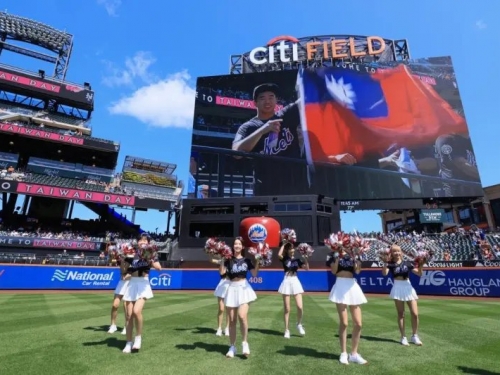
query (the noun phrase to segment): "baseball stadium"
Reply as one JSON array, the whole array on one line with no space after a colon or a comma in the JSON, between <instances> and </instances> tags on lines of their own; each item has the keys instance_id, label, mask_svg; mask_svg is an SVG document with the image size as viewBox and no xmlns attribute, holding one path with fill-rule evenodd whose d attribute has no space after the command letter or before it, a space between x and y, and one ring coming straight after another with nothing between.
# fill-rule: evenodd
<instances>
[{"instance_id":1,"label":"baseball stadium","mask_svg":"<svg viewBox=\"0 0 500 375\"><path fill-rule=\"evenodd\" d=\"M264 45L230 57L230 72L197 77L192 124L189 171L187 182L179 178L178 160L154 160L138 154L122 154L120 141L93 136L100 118L94 115L95 92L89 82L70 82L72 53L80 47L72 34L37 20L0 11L0 186L1 192L0 261L0 374L122 374L140 370L156 374L208 374L222 371L238 374L324 374L334 372L356 374L500 374L500 320L500 185L483 187L451 56L411 57L408 40L356 35L278 36ZM341 213L378 209L382 231L363 233L342 226ZM146 231L135 217L137 213L160 212L166 217L166 230ZM51 64L51 69L34 70L3 63L7 53ZM74 213L79 206L92 211L98 219L85 220Z\"/></svg>"}]
</instances>

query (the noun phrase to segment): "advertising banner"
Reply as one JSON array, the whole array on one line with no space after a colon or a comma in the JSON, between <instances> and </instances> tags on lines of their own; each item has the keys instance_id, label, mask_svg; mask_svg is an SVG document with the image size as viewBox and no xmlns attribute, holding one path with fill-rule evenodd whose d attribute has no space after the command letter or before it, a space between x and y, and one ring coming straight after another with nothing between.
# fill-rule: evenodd
<instances>
[{"instance_id":1,"label":"advertising banner","mask_svg":"<svg viewBox=\"0 0 500 375\"><path fill-rule=\"evenodd\" d=\"M0 123L0 131L5 133L20 134L28 137L41 139L45 139L57 142L70 144L77 145L84 145L84 139L80 137L65 135L45 130L41 130L38 128L20 126L12 124L4 123Z\"/></svg>"},{"instance_id":2,"label":"advertising banner","mask_svg":"<svg viewBox=\"0 0 500 375\"><path fill-rule=\"evenodd\" d=\"M134 206L135 200L135 196L130 196L114 194L73 189L52 186L48 186L19 182L17 186L17 193L48 197L91 202L113 204L113 205Z\"/></svg>"},{"instance_id":3,"label":"advertising banner","mask_svg":"<svg viewBox=\"0 0 500 375\"><path fill-rule=\"evenodd\" d=\"M472 267L476 267L477 261L472 260L458 261L446 261L431 261L424 265L425 268L455 268ZM366 269L367 268L382 268L384 263L378 260L372 261L362 261L362 267ZM500 261L498 265L500 268Z\"/></svg>"},{"instance_id":4,"label":"advertising banner","mask_svg":"<svg viewBox=\"0 0 500 375\"><path fill-rule=\"evenodd\" d=\"M340 201L419 199L433 197L470 197L483 195L480 179L451 57L436 57L390 64L373 62L365 64L338 62L333 67L311 68L197 78L198 99L195 103L190 170L194 188L205 185L213 196L260 196L317 194L334 197ZM255 142L247 141L256 134L259 139ZM464 164L455 164L458 159Z\"/></svg>"},{"instance_id":5,"label":"advertising banner","mask_svg":"<svg viewBox=\"0 0 500 375\"><path fill-rule=\"evenodd\" d=\"M28 90L33 91L45 98L52 98L57 97L59 101L74 105L79 106L83 109L89 110L93 110L94 100L94 92L82 86L64 82L54 81L47 78L43 78L33 73L23 72L23 73L3 67L0 70L0 83L8 90L9 88L20 92Z\"/></svg>"},{"instance_id":6,"label":"advertising banner","mask_svg":"<svg viewBox=\"0 0 500 375\"><path fill-rule=\"evenodd\" d=\"M46 130L40 130L40 128L25 127L7 123L0 123L0 132L15 134L19 134L28 137L40 139L46 139L54 142L86 146L93 149L118 152L119 150L119 145L112 143L100 141L96 139L65 135L59 133Z\"/></svg>"},{"instance_id":7,"label":"advertising banner","mask_svg":"<svg viewBox=\"0 0 500 375\"><path fill-rule=\"evenodd\" d=\"M0 264L0 290L12 289L23 290L35 290L39 289L48 290L111 290L115 288L120 279L120 273L119 268L97 267L72 267L40 266L12 266ZM166 270L161 272L152 271L150 275L150 283L153 289L181 289L182 283L182 270Z\"/></svg>"},{"instance_id":8,"label":"advertising banner","mask_svg":"<svg viewBox=\"0 0 500 375\"><path fill-rule=\"evenodd\" d=\"M92 202L113 205L131 206L135 207L156 209L161 210L173 210L176 203L172 201L123 195L88 191L77 189L66 188L33 184L29 184L21 182L6 180L0 180L0 192L8 192L21 194L41 196L45 197L72 200Z\"/></svg>"},{"instance_id":9,"label":"advertising banner","mask_svg":"<svg viewBox=\"0 0 500 375\"><path fill-rule=\"evenodd\" d=\"M102 243L98 242L67 240L63 240L47 239L35 237L22 237L0 236L0 247L27 248L44 248L57 249L78 250L97 251L101 249Z\"/></svg>"},{"instance_id":10,"label":"advertising banner","mask_svg":"<svg viewBox=\"0 0 500 375\"><path fill-rule=\"evenodd\" d=\"M16 168L18 164L19 155L18 154L6 153L0 153L0 168L2 169L6 169L10 167Z\"/></svg>"},{"instance_id":11,"label":"advertising banner","mask_svg":"<svg viewBox=\"0 0 500 375\"><path fill-rule=\"evenodd\" d=\"M426 210L421 210L419 214L421 224L438 223L443 223L445 211L442 209L424 209Z\"/></svg>"},{"instance_id":12,"label":"advertising banner","mask_svg":"<svg viewBox=\"0 0 500 375\"><path fill-rule=\"evenodd\" d=\"M30 289L35 290L65 289L76 290L113 290L116 286L120 277L118 268L100 267L85 267L0 265L0 290ZM417 293L421 295L432 295L478 297L500 297L500 277L496 269L475 269L425 270L421 278L412 274L410 280ZM151 271L150 282L153 290L214 290L220 280L218 270L192 270L169 269L160 271ZM393 282L391 278L382 276L381 270L364 270L355 278L365 294L385 294L389 295ZM329 292L335 282L335 278L330 271L319 270L299 272L299 277L306 292ZM277 291L283 279L284 275L282 270L261 270L257 277L248 277L249 282L256 291Z\"/></svg>"}]
</instances>

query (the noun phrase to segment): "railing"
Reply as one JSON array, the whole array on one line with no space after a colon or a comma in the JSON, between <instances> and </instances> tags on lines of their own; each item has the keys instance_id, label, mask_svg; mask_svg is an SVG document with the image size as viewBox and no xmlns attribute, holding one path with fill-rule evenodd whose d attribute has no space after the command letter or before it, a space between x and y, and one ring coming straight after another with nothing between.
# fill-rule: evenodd
<instances>
[{"instance_id":1,"label":"railing","mask_svg":"<svg viewBox=\"0 0 500 375\"><path fill-rule=\"evenodd\" d=\"M28 75L35 78L39 79L43 79L36 73L31 71L16 67L1 63L0 64L0 68L5 68L16 72L22 74ZM78 87L78 88L85 89L85 86L68 81L63 80L52 77L45 77L44 80L51 82L55 82L66 85L67 84Z\"/></svg>"},{"instance_id":2,"label":"railing","mask_svg":"<svg viewBox=\"0 0 500 375\"><path fill-rule=\"evenodd\" d=\"M0 254L0 264L33 264L56 265L84 266L93 267L97 266L100 267L116 266L116 263L112 263L111 261L97 257L86 257L78 258L62 256L54 256L50 257L44 256L35 256L29 257L25 256L19 257L11 256L8 254ZM162 268L179 268L182 262L175 260L170 260L166 261L160 261Z\"/></svg>"},{"instance_id":3,"label":"railing","mask_svg":"<svg viewBox=\"0 0 500 375\"><path fill-rule=\"evenodd\" d=\"M59 134L64 134L64 132L69 131L71 130L67 129L69 130L62 130L64 129L45 127L47 128L40 128L40 126L36 126L28 124L23 122L19 122L19 124L7 122L2 122L5 124L11 124L37 130ZM118 145L118 147L121 143L117 142L96 137L84 135L70 135L73 137L78 138L82 138L109 144ZM39 118L39 120L44 120L40 118Z\"/></svg>"},{"instance_id":4,"label":"railing","mask_svg":"<svg viewBox=\"0 0 500 375\"><path fill-rule=\"evenodd\" d=\"M455 179L444 179L439 177L406 173L381 169L376 169L359 166L334 165L327 163L315 163L310 176L312 183L309 194L320 194L343 200L354 199L420 199L433 196L437 197L442 195L445 185L453 187L455 191L454 196L462 197L483 196L481 183ZM308 162L304 159L265 155L257 153L248 153L213 147L192 145L192 150L200 153L200 157L207 163L208 159L212 160L212 168L209 167L202 173L209 178L203 178L211 190L210 197L233 197L234 179L235 175L253 176L252 160L265 162L268 167L281 162L280 167L283 168L283 162L287 162L290 168L306 168ZM277 167L276 185L274 194L287 195L287 189L292 190L293 181L279 181L279 168ZM400 182L403 177L417 182L421 192L432 191L433 195L416 193ZM246 192L245 182L241 187L242 179L238 179L238 190L242 190L242 196L252 196ZM201 181L199 171L194 177L198 186ZM225 193L229 188L229 194ZM374 192L379 192L377 196ZM229 176L228 180L225 176Z\"/></svg>"}]
</instances>

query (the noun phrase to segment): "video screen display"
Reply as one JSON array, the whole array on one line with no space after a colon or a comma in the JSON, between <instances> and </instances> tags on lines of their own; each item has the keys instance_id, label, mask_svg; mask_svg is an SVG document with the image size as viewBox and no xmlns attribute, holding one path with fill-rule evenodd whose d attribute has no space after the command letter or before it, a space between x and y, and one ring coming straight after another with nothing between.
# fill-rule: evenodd
<instances>
[{"instance_id":1,"label":"video screen display","mask_svg":"<svg viewBox=\"0 0 500 375\"><path fill-rule=\"evenodd\" d=\"M188 196L197 198L312 194L320 194L341 200L400 199L439 197L474 197L483 195L480 178L451 59L447 56L404 62L355 64L339 63L333 67L205 77L198 78L193 128Z\"/></svg>"},{"instance_id":2,"label":"video screen display","mask_svg":"<svg viewBox=\"0 0 500 375\"><path fill-rule=\"evenodd\" d=\"M136 169L130 168L125 168L122 173L122 181L127 182L135 183L139 184L150 185L161 187L175 188L177 184L174 176L169 176L164 174Z\"/></svg>"}]
</instances>

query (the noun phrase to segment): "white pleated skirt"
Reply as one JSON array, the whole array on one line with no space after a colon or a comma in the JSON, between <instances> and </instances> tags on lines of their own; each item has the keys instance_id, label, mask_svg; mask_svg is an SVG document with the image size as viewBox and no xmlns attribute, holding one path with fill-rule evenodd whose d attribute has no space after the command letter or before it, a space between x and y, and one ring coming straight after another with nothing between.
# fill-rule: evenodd
<instances>
[{"instance_id":1,"label":"white pleated skirt","mask_svg":"<svg viewBox=\"0 0 500 375\"><path fill-rule=\"evenodd\" d=\"M304 293L304 291L301 283L298 277L296 275L294 276L285 276L278 290L279 293L283 295L296 295Z\"/></svg>"},{"instance_id":2,"label":"white pleated skirt","mask_svg":"<svg viewBox=\"0 0 500 375\"><path fill-rule=\"evenodd\" d=\"M367 299L362 291L355 278L347 278L337 277L335 283L332 288L329 296L329 300L334 303L339 304L343 304L351 306L355 306L367 303Z\"/></svg>"},{"instance_id":3,"label":"white pleated skirt","mask_svg":"<svg viewBox=\"0 0 500 375\"><path fill-rule=\"evenodd\" d=\"M115 295L124 296L126 291L129 284L129 280L120 280L117 285L114 292Z\"/></svg>"},{"instance_id":4,"label":"white pleated skirt","mask_svg":"<svg viewBox=\"0 0 500 375\"><path fill-rule=\"evenodd\" d=\"M150 299L154 296L150 285L148 276L143 277L133 277L130 279L128 287L123 298L126 302L134 302L140 299Z\"/></svg>"},{"instance_id":5,"label":"white pleated skirt","mask_svg":"<svg viewBox=\"0 0 500 375\"><path fill-rule=\"evenodd\" d=\"M236 308L244 304L250 303L256 300L257 296L253 289L246 279L238 281L229 281L229 283L226 294L224 300L226 307L232 308Z\"/></svg>"},{"instance_id":6,"label":"white pleated skirt","mask_svg":"<svg viewBox=\"0 0 500 375\"><path fill-rule=\"evenodd\" d=\"M230 281L227 279L221 279L214 292L214 296L218 297L219 298L224 298L226 295L227 291L229 287Z\"/></svg>"},{"instance_id":7,"label":"white pleated skirt","mask_svg":"<svg viewBox=\"0 0 500 375\"><path fill-rule=\"evenodd\" d=\"M390 293L390 298L395 300L406 301L419 300L415 290L412 286L410 280L394 280L394 283Z\"/></svg>"}]
</instances>

